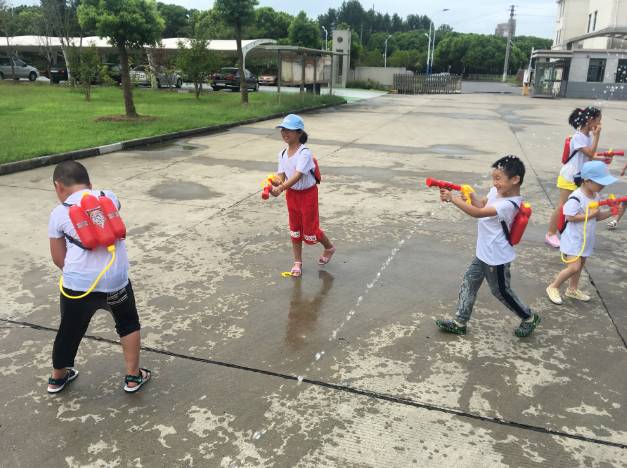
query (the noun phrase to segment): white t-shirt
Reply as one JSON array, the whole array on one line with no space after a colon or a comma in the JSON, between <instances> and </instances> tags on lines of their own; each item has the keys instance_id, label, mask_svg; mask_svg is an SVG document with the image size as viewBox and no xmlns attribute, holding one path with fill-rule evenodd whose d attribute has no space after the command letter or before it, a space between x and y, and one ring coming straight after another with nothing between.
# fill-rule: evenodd
<instances>
[{"instance_id":1,"label":"white t-shirt","mask_svg":"<svg viewBox=\"0 0 627 468\"><path fill-rule=\"evenodd\" d=\"M580 254L583 242L584 222L576 222L568 221L565 229L560 238L560 251L566 255L575 256ZM580 214L585 214L586 207L593 201L597 201L601 198L598 193L593 199L588 198L581 189L577 189L572 193L567 201L564 205L563 209L565 216L574 216ZM596 217L589 219L586 228L586 245L581 256L588 257L592 255L594 249L596 233ZM579 201L573 198L576 197Z\"/></svg>"},{"instance_id":2,"label":"white t-shirt","mask_svg":"<svg viewBox=\"0 0 627 468\"><path fill-rule=\"evenodd\" d=\"M278 173L285 173L287 179L291 178L297 171L303 174L300 180L290 188L296 190L304 190L309 188L316 184L315 177L310 173L315 167L312 154L308 148L303 145L301 145L295 154L288 158L288 149L280 151L278 155Z\"/></svg>"},{"instance_id":3,"label":"white t-shirt","mask_svg":"<svg viewBox=\"0 0 627 468\"><path fill-rule=\"evenodd\" d=\"M588 157L581 151L578 151L582 148L592 146L592 136L587 136L578 130L571 139L570 146L570 151L569 155L576 151L575 155L569 160L569 162L563 165L560 171L560 176L570 182L574 182L575 176L581 172L583 164L588 161Z\"/></svg>"},{"instance_id":4,"label":"white t-shirt","mask_svg":"<svg viewBox=\"0 0 627 468\"><path fill-rule=\"evenodd\" d=\"M63 284L65 288L77 291L86 291L110 260L110 253L103 247L99 247L93 250L84 250L66 239L67 254L66 253L63 271ZM110 269L103 276L94 291L101 292L115 292L125 287L128 282L128 273L129 265L124 240L117 240L115 244L116 250L116 258ZM49 221L48 233L49 237L55 239L64 238L66 234L77 240L78 236L69 217L69 206L60 203L51 213ZM96 196L100 196L100 191L94 190L79 190L68 197L64 203L68 205L73 205L79 203L84 192L89 192ZM111 191L104 191L105 195L111 199L119 209L120 204L116 196Z\"/></svg>"},{"instance_id":5,"label":"white t-shirt","mask_svg":"<svg viewBox=\"0 0 627 468\"><path fill-rule=\"evenodd\" d=\"M507 197L505 198L500 197L495 187L493 187L488 194L486 206L492 206L496 208L497 215L492 217L487 217L478 219L478 232L476 252L476 256L485 263L491 266L497 266L512 262L515 258L515 252L513 246L510 245L504 233L501 221L505 221L509 230L522 202L522 196Z\"/></svg>"}]
</instances>

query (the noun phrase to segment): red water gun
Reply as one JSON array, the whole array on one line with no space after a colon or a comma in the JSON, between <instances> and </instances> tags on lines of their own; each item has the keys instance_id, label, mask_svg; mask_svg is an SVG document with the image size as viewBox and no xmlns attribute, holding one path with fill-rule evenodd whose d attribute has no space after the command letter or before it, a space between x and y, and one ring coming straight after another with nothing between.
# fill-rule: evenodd
<instances>
[{"instance_id":1,"label":"red water gun","mask_svg":"<svg viewBox=\"0 0 627 468\"><path fill-rule=\"evenodd\" d=\"M474 193L474 189L469 185L458 185L451 182L435 179L430 177L426 179L426 185L429 187L437 187L443 189L452 190L461 192L463 197L466 201L467 204L471 204L470 193Z\"/></svg>"},{"instance_id":2,"label":"red water gun","mask_svg":"<svg viewBox=\"0 0 627 468\"><path fill-rule=\"evenodd\" d=\"M601 152L596 153L597 156L611 157L618 156L624 156L625 154L624 150L614 150L610 149L609 151Z\"/></svg>"},{"instance_id":3,"label":"red water gun","mask_svg":"<svg viewBox=\"0 0 627 468\"><path fill-rule=\"evenodd\" d=\"M612 216L618 215L619 207L622 203L627 203L627 196L617 198L614 194L610 194L607 199L597 202L590 202L590 208L594 209L603 206L609 206Z\"/></svg>"},{"instance_id":4,"label":"red water gun","mask_svg":"<svg viewBox=\"0 0 627 468\"><path fill-rule=\"evenodd\" d=\"M263 188L261 196L262 199L265 200L269 199L270 193L274 185L275 179L276 181L276 177L274 174L270 174L262 183Z\"/></svg>"},{"instance_id":5,"label":"red water gun","mask_svg":"<svg viewBox=\"0 0 627 468\"><path fill-rule=\"evenodd\" d=\"M624 156L625 154L624 150L615 150L611 149L608 151L602 152L598 152L597 151L596 156L601 156L605 158L604 162L607 164L610 164L615 156Z\"/></svg>"}]
</instances>

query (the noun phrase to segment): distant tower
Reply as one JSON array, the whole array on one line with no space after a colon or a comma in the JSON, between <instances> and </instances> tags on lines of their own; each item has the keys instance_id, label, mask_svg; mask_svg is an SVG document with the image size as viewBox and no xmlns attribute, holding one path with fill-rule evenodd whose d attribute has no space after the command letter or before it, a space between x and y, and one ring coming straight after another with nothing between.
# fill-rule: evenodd
<instances>
[{"instance_id":1,"label":"distant tower","mask_svg":"<svg viewBox=\"0 0 627 468\"><path fill-rule=\"evenodd\" d=\"M351 42L352 34L350 30L335 30L332 32L333 44L333 52L342 53L342 56L333 56L335 73L334 84L338 87L345 88L347 82L348 74L350 67L350 60Z\"/></svg>"}]
</instances>

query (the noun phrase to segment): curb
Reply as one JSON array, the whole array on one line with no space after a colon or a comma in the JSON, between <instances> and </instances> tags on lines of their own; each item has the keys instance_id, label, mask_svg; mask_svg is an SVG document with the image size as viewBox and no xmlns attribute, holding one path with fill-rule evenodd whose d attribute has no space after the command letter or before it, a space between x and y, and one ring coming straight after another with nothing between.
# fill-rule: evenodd
<instances>
[{"instance_id":1,"label":"curb","mask_svg":"<svg viewBox=\"0 0 627 468\"><path fill-rule=\"evenodd\" d=\"M297 109L287 112L281 112L231 123L197 128L170 133L124 141L101 146L37 157L21 161L0 164L0 176L56 164L63 161L87 158L106 154L122 150L143 147L182 138L217 133L236 127L283 117L289 113L305 113L346 104L346 100L345 103L325 104Z\"/></svg>"}]
</instances>

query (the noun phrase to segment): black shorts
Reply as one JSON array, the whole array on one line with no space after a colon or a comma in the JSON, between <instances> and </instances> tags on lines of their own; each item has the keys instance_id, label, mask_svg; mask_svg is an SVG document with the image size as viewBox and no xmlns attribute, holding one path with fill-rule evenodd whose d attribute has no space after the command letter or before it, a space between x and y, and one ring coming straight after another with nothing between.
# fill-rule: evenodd
<instances>
[{"instance_id":1,"label":"black shorts","mask_svg":"<svg viewBox=\"0 0 627 468\"><path fill-rule=\"evenodd\" d=\"M132 286L130 280L126 287L116 292L111 293L93 292L81 299L69 299L60 294L60 306L61 320L53 348L53 367L57 369L72 367L81 341L87 330L92 317L97 310L101 309L108 310L113 316L117 333L121 338L141 329ZM77 296L84 292L65 289L69 296Z\"/></svg>"}]
</instances>

